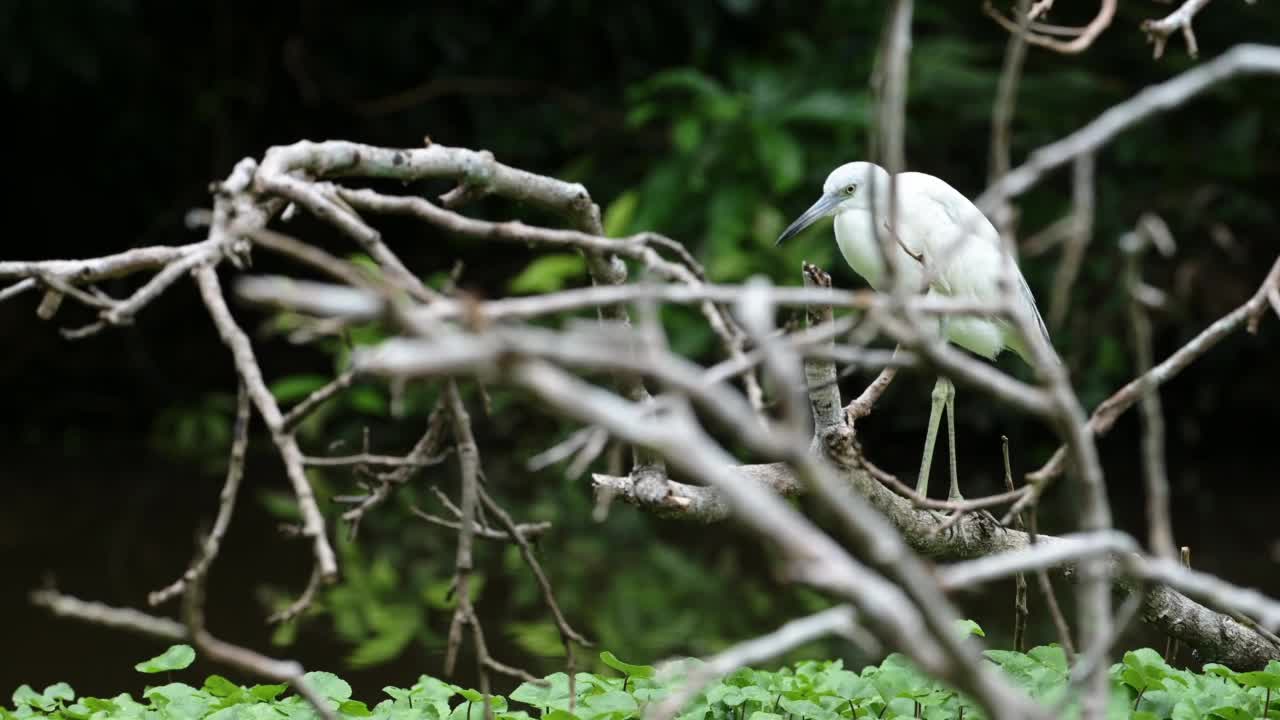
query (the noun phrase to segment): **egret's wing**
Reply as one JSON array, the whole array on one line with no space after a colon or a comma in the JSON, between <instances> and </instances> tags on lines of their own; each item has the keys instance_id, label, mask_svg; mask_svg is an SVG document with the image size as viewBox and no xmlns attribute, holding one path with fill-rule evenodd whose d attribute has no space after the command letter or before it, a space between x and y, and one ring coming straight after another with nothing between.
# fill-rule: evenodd
<instances>
[{"instance_id":1,"label":"egret's wing","mask_svg":"<svg viewBox=\"0 0 1280 720\"><path fill-rule=\"evenodd\" d=\"M1047 327L1039 311L1033 294L1023 274L1015 266L1014 273L1017 277L1017 284L1026 308L1034 318L1040 334L1040 338L1048 350L1048 354L1056 361L1060 363L1061 361L1053 347ZM1030 354L1026 348L1015 345L1014 349L1027 363L1033 364ZM1016 333L1010 334L1016 338Z\"/></svg>"}]
</instances>

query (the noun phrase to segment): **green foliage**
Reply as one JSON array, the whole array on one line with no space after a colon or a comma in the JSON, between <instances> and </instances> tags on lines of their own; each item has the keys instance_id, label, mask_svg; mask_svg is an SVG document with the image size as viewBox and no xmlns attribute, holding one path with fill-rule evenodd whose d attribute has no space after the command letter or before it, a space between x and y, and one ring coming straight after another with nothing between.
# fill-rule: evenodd
<instances>
[{"instance_id":1,"label":"green foliage","mask_svg":"<svg viewBox=\"0 0 1280 720\"><path fill-rule=\"evenodd\" d=\"M352 698L352 686L331 672L309 672L303 678L339 718L373 718L377 720L477 720L483 717L486 700L495 720L632 720L642 717L647 706L676 692L702 663L695 659L680 660L663 669L624 662L605 651L600 660L623 677L580 672L571 680L563 671L518 686L505 698L450 684L424 675L410 688L384 687L385 698L372 707ZM921 674L905 657L895 654L858 672L846 669L842 661L807 661L773 671L743 668L702 689L682 710L678 720L835 720L865 718L981 719L986 716L969 698ZM317 714L298 694L285 696L286 685L240 686L219 675L209 675L199 689L179 682L144 689L141 703L124 693L110 699L78 697L66 682L50 686L41 693L24 684L12 694L13 711L0 706L0 720L316 720ZM1210 663L1201 674L1169 667L1157 652L1146 648L1129 652L1110 671L1112 687L1108 719L1163 720L1280 718L1270 695L1280 687L1280 662L1271 662L1264 671L1241 673ZM991 650L986 655L1013 683L1047 706L1063 706L1066 718L1078 714L1073 699L1064 704L1071 682L1065 656L1059 646L1036 647L1027 653ZM143 672L184 669L195 659L191 647L177 644L158 657L137 666ZM964 631L981 633L981 627L965 624Z\"/></svg>"},{"instance_id":2,"label":"green foliage","mask_svg":"<svg viewBox=\"0 0 1280 720\"><path fill-rule=\"evenodd\" d=\"M171 457L199 464L203 471L210 474L220 473L225 470L235 411L235 397L233 393L221 392L208 392L189 404L175 405L160 413L152 427L151 444L157 451Z\"/></svg>"},{"instance_id":3,"label":"green foliage","mask_svg":"<svg viewBox=\"0 0 1280 720\"><path fill-rule=\"evenodd\" d=\"M177 644L168 648L163 654L135 665L137 671L150 674L184 669L190 666L195 659L195 651L191 646L184 644Z\"/></svg>"},{"instance_id":4,"label":"green foliage","mask_svg":"<svg viewBox=\"0 0 1280 720\"><path fill-rule=\"evenodd\" d=\"M529 264L521 273L510 281L509 290L514 293L523 294L532 294L559 291L572 281L585 278L586 269L585 260L580 254L563 253L543 255Z\"/></svg>"},{"instance_id":5,"label":"green foliage","mask_svg":"<svg viewBox=\"0 0 1280 720\"><path fill-rule=\"evenodd\" d=\"M865 92L815 87L778 72L775 64L746 59L734 66L726 83L692 67L665 70L628 89L629 123L636 128L667 119L673 152L655 163L635 192L639 206L631 216L628 230L656 229L675 234L706 260L709 274L716 281L738 281L759 272L781 279L780 273L791 273L803 257L823 264L833 257L830 242L817 246L803 242L775 249L773 241L784 224L785 214L777 204L780 195L796 190L825 163L810 161L814 136L825 146L833 136L866 127L868 98Z\"/></svg>"}]
</instances>

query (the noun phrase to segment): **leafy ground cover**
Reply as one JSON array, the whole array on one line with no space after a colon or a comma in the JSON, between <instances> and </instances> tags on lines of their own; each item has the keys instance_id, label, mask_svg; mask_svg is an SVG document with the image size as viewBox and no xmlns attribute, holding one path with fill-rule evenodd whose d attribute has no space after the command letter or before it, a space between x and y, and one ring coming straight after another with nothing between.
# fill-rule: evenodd
<instances>
[{"instance_id":1,"label":"leafy ground cover","mask_svg":"<svg viewBox=\"0 0 1280 720\"><path fill-rule=\"evenodd\" d=\"M677 720L839 720L843 718L924 718L928 720L982 718L985 714L967 698L919 673L904 657L895 654L856 673L838 661L807 661L772 671L744 668L710 685L680 712ZM284 684L239 685L219 675L209 675L199 687L176 681L146 687L137 699L125 692L110 698L79 697L67 683L56 683L40 692L25 684L12 694L12 710L0 706L0 720L319 720L313 708ZM1110 670L1113 688L1108 717L1156 720L1280 718L1280 662L1272 662L1262 671L1238 672L1212 663L1199 672L1170 667L1154 649L1127 652ZM578 673L572 690L566 673L551 674L538 683L524 683L508 695L488 698L494 720L624 720L643 717L647 709L678 689L701 662L691 658L661 668L625 663L607 651L600 658L613 674ZM411 687L384 687L386 697L371 705L353 698L351 686L332 672L311 672L305 676L341 720L483 720L485 697L479 692L423 675ZM988 650L985 657L1019 686L1063 717L1074 717L1068 663L1061 648L1051 644L1023 652ZM138 672L171 676L192 664L196 653L187 645L175 645L159 656L135 665Z\"/></svg>"}]
</instances>

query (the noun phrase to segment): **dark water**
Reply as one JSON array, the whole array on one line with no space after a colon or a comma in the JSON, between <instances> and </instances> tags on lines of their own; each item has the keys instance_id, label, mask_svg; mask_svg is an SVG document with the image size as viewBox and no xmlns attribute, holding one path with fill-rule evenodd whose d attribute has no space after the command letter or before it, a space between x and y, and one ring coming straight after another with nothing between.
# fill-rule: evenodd
<instances>
[{"instance_id":1,"label":"dark water","mask_svg":"<svg viewBox=\"0 0 1280 720\"><path fill-rule=\"evenodd\" d=\"M49 453L47 444L21 446L7 458L3 472L7 497L0 511L0 643L0 693L26 682L38 687L66 680L82 693L99 695L143 688L147 681L132 670L133 663L156 654L163 646L153 640L55 618L28 605L26 592L52 581L62 591L112 604L143 607L146 593L172 581L189 562L196 534L211 521L221 478L161 459L136 443L136 435L121 429L117 444ZM260 455L251 458L246 488L211 580L207 608L209 627L222 638L264 651L299 658L310 668L335 670L351 681L360 697L375 698L383 684L411 684L419 673L440 673L440 649L407 651L402 658L376 669L346 670L341 660L349 650L327 634L324 621L308 625L293 648L272 648L255 588L266 582L301 589L311 560L306 545L283 540L252 494L283 480L274 456ZM1171 466L1177 540L1193 547L1195 566L1280 596L1280 483L1275 482L1274 466L1242 454L1200 457L1195 470L1175 456ZM1143 511L1139 468L1123 459L1135 447L1123 437L1105 442L1108 467L1114 513L1121 527L1141 536ZM1012 603L1011 584L1000 584L956 598L965 613L987 628L993 645L1007 645ZM1066 526L1074 507L1071 487L1056 489L1043 519L1046 532ZM1032 642L1048 642L1055 638L1032 586ZM192 683L215 671L249 682L238 672L201 661L185 677ZM1124 643L1163 645L1163 638L1139 627ZM997 454L973 452L965 458L976 467L999 462ZM1069 588L1062 587L1062 600L1070 608ZM501 634L493 631L491 643L502 644ZM473 681L465 669L458 682ZM494 580L488 591L502 592Z\"/></svg>"}]
</instances>

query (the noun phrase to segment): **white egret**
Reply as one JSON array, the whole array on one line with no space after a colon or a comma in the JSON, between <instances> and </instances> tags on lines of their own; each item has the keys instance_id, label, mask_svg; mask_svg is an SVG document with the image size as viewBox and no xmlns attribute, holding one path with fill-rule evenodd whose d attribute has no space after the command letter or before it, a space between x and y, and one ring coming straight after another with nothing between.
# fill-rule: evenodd
<instances>
[{"instance_id":1,"label":"white egret","mask_svg":"<svg viewBox=\"0 0 1280 720\"><path fill-rule=\"evenodd\" d=\"M889 172L870 162L851 162L834 169L824 183L822 197L780 234L779 244L823 217L833 216L837 244L847 263L877 291L888 291L881 240L889 237L895 254L895 269L905 287L927 293L995 304L1004 300L1000 280L1007 272L1013 281L1012 300L1021 306L1017 311L1034 317L1046 347L1052 348L1048 333L1027 283L1014 262L1008 260L997 230L973 203L943 180L923 173L905 172L896 175L896 232L889 234ZM941 319L940 332L951 342L992 361L1007 347L1032 365L1031 353L1012 324L1002 318L953 315ZM932 392L932 407L917 487L921 496L927 493L930 468L941 411L946 411L950 459L950 500L962 499L958 486L955 443L954 386L949 379L940 376Z\"/></svg>"}]
</instances>

